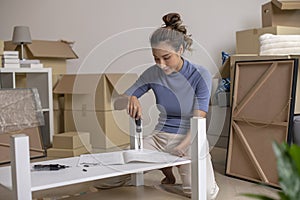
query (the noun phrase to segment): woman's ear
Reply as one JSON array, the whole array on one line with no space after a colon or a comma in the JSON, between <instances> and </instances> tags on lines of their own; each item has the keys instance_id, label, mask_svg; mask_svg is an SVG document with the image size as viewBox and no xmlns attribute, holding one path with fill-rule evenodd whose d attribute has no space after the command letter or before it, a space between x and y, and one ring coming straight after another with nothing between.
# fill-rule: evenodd
<instances>
[{"instance_id":1,"label":"woman's ear","mask_svg":"<svg viewBox=\"0 0 300 200\"><path fill-rule=\"evenodd\" d=\"M178 52L180 56L182 55L184 51L183 50L183 45L181 45Z\"/></svg>"}]
</instances>

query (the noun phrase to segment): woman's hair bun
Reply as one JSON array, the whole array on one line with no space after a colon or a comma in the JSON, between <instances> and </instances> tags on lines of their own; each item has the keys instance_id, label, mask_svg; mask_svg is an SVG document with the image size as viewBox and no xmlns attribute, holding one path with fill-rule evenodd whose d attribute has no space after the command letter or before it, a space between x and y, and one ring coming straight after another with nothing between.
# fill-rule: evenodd
<instances>
[{"instance_id":1,"label":"woman's hair bun","mask_svg":"<svg viewBox=\"0 0 300 200\"><path fill-rule=\"evenodd\" d=\"M173 26L179 23L181 24L182 22L179 14L177 13L171 13L164 15L163 18L162 18L166 25L167 26Z\"/></svg>"},{"instance_id":2,"label":"woman's hair bun","mask_svg":"<svg viewBox=\"0 0 300 200\"><path fill-rule=\"evenodd\" d=\"M185 26L182 25L182 21L180 15L177 13L169 13L165 15L164 15L162 19L163 19L166 28L170 28L181 32L185 34L186 34L187 31L186 30Z\"/></svg>"}]
</instances>

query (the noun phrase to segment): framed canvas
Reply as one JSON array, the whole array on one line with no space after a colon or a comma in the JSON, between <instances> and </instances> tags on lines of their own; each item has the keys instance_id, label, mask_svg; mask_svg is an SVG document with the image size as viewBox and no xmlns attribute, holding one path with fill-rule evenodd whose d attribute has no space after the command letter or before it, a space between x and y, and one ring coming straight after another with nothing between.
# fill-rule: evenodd
<instances>
[{"instance_id":1,"label":"framed canvas","mask_svg":"<svg viewBox=\"0 0 300 200\"><path fill-rule=\"evenodd\" d=\"M226 164L226 175L235 177L251 181L258 182L279 188L275 155L271 144L275 141L279 143L285 142L290 143L292 138L292 128L295 99L298 59L284 59L282 60L246 61L236 62L234 76L229 139Z\"/></svg>"}]
</instances>

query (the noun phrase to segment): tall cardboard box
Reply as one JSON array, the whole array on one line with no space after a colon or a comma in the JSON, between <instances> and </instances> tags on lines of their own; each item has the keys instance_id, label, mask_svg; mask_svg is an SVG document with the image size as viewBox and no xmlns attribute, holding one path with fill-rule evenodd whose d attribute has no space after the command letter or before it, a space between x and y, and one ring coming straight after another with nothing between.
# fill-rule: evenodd
<instances>
[{"instance_id":1,"label":"tall cardboard box","mask_svg":"<svg viewBox=\"0 0 300 200\"><path fill-rule=\"evenodd\" d=\"M262 27L279 26L277 25L285 26L289 26L300 27L300 1L288 1L272 0L272 1L262 5L261 11L262 21Z\"/></svg>"},{"instance_id":2,"label":"tall cardboard box","mask_svg":"<svg viewBox=\"0 0 300 200\"><path fill-rule=\"evenodd\" d=\"M70 45L64 42L60 41L52 41L36 40L32 40L32 42L33 43L24 45L24 57L27 59L36 59L40 60L41 63L43 63L44 67L51 67L52 69L52 73L55 74L65 74L66 72L66 67L67 59L73 59L78 58L78 57L73 50ZM10 41L5 41L4 45L4 49L7 50L16 50L20 52L21 50L19 45L14 44Z\"/></svg>"},{"instance_id":3,"label":"tall cardboard box","mask_svg":"<svg viewBox=\"0 0 300 200\"><path fill-rule=\"evenodd\" d=\"M239 31L236 32L236 54L259 54L260 50L260 46L259 39L260 36L266 33L268 33L276 35L299 35L300 33L300 27L277 26L276 26L274 27L270 27L251 29Z\"/></svg>"},{"instance_id":4,"label":"tall cardboard box","mask_svg":"<svg viewBox=\"0 0 300 200\"><path fill-rule=\"evenodd\" d=\"M115 111L112 105L112 99L115 94L123 94L136 80L138 76L135 74L121 74L113 73L111 74L81 74L79 75L65 74L54 89L54 94L64 94L64 122L65 132L70 131L82 131L90 133L92 147L95 148L104 149L116 146L123 146L129 144L129 117L125 110L121 111Z\"/></svg>"}]
</instances>

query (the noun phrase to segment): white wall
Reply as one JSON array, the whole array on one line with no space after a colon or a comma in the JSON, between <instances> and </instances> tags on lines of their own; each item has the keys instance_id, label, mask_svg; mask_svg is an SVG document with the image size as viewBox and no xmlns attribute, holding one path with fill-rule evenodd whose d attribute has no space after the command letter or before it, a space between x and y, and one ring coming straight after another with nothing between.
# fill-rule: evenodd
<instances>
[{"instance_id":1,"label":"white wall","mask_svg":"<svg viewBox=\"0 0 300 200\"><path fill-rule=\"evenodd\" d=\"M235 53L235 31L261 27L261 6L268 0L229 0L225 1L213 0L174 0L170 1L162 0L154 0L148 1L140 0L36 0L0 0L0 40L11 40L13 27L17 25L25 25L30 27L32 39L51 40L65 39L75 41L73 48L79 57L79 59L68 61L68 73L131 72L139 73L154 62L149 47L149 36L151 32L162 24L161 16L169 12L179 12L194 40L194 52L186 56L194 62L206 66L214 74L221 65L221 52L225 51L231 54ZM152 107L154 99L149 94L142 98L148 114L143 117L148 121L146 125L151 130L155 123L155 107Z\"/></svg>"},{"instance_id":2,"label":"white wall","mask_svg":"<svg viewBox=\"0 0 300 200\"><path fill-rule=\"evenodd\" d=\"M153 61L148 42L149 35L154 29L162 24L161 16L169 12L179 12L193 37L195 42L193 55L186 55L195 62L206 66L213 71L215 66L221 66L221 51L235 53L235 31L257 27L261 27L261 18L260 9L262 4L266 3L266 0L232 0L222 1L212 0L208 1L196 0L191 1L175 0L170 1L154 0L149 1L137 0L111 0L107 1L93 0L28 0L24 1L18 0L0 0L0 39L7 40L11 39L13 27L17 25L26 25L30 27L32 39L53 40L64 39L77 41L73 47L80 59L68 61L68 73L77 72L81 73L111 71L128 71L135 68L140 71L146 68Z\"/></svg>"}]
</instances>

